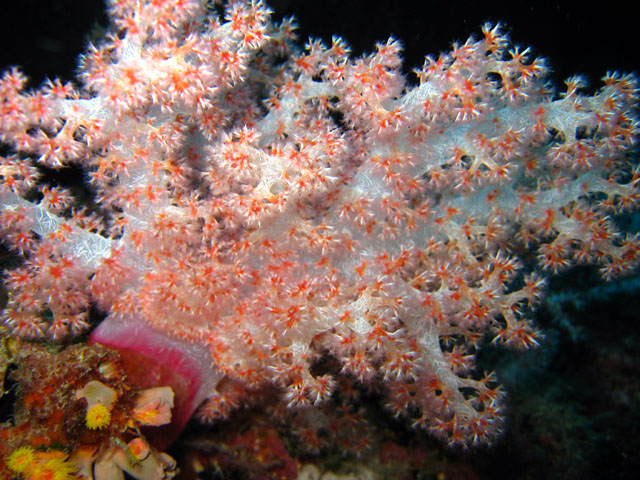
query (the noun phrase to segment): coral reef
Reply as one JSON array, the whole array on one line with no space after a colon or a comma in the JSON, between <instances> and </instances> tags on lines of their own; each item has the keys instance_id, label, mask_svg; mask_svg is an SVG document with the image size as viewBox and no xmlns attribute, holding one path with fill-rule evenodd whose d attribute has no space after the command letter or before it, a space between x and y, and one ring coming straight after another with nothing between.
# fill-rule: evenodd
<instances>
[{"instance_id":1,"label":"coral reef","mask_svg":"<svg viewBox=\"0 0 640 480\"><path fill-rule=\"evenodd\" d=\"M586 94L583 78L570 77L562 94L548 85L549 63L512 43L499 24L485 24L479 38L453 44L451 52L427 57L412 85L402 73L401 46L395 37L376 45L375 52L352 59L347 43L337 37L327 44L312 38L301 51L296 45L294 20L272 23L269 8L261 1L229 1L223 6L199 0L109 1L110 25L104 38L91 44L81 59L77 86L53 79L31 92L20 69L7 69L0 81L0 233L4 246L21 259L4 273L8 294L0 320L13 337L5 342L4 365L13 365L18 394L14 424L6 424L5 470L29 478L46 468L63 476L160 478L173 476L176 464L162 452L193 416L218 428L244 407L252 420L244 430L199 438L203 448L187 455L189 472L244 463L251 475L293 478L307 456L336 449L363 460L375 450L412 451L415 442L394 437L392 422L426 431L447 446L481 448L494 443L503 431L505 392L481 358L496 345L525 350L539 345L545 335L531 321L550 277L589 264L607 281L632 273L640 261L640 240L616 219L638 208L640 173L635 156L637 85L634 76L610 71L594 95ZM541 424L570 411L556 432L588 427L572 409L550 409L547 418L532 406L531 415ZM90 330L91 346L72 345L53 353L36 340L61 345ZM66 189L56 179L72 171L81 178L79 189Z\"/></svg>"}]
</instances>

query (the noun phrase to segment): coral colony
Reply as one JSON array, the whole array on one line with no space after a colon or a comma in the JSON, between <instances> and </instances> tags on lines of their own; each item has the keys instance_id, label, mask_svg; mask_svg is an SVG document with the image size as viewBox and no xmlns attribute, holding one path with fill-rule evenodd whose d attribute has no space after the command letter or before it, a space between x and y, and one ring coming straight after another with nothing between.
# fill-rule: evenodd
<instances>
[{"instance_id":1,"label":"coral colony","mask_svg":"<svg viewBox=\"0 0 640 480\"><path fill-rule=\"evenodd\" d=\"M270 9L260 1L229 1L222 17L203 0L109 0L111 31L81 57L78 87L52 80L36 90L25 90L26 79L18 68L5 72L0 81L0 140L8 146L0 165L0 229L4 244L25 260L4 274L9 299L0 320L17 337L58 341L88 330L91 308L107 316L91 334L92 341L136 352L169 365L190 382L185 395L177 395L174 419L181 427L192 414L211 423L258 397L265 388L278 392L277 412L319 411L330 399L357 384L376 391L390 413L452 445L474 446L491 442L501 430L503 392L493 376L474 368L474 357L486 341L522 349L538 345L541 335L528 319L542 295L546 276L579 264L597 265L606 280L630 272L640 261L640 240L618 231L612 217L638 206L640 170L630 157L639 125L633 115L637 94L635 78L617 73L606 74L603 88L593 96L582 95L580 78L568 78L566 92L554 95L546 81L547 63L510 43L498 25L485 25L480 36L435 57L427 56L413 87L401 74L401 46L395 38L376 45L374 53L354 60L340 37L328 45L312 38L301 51L294 46L294 22L270 23ZM82 206L71 192L47 180L46 173L71 166L82 170L91 199ZM109 422L102 406L93 422Z\"/></svg>"}]
</instances>

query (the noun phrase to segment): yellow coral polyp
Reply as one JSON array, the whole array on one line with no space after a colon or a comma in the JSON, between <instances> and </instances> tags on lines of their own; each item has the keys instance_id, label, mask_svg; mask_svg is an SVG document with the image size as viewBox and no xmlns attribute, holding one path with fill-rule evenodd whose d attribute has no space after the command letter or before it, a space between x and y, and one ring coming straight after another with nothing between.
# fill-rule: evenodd
<instances>
[{"instance_id":1,"label":"yellow coral polyp","mask_svg":"<svg viewBox=\"0 0 640 480\"><path fill-rule=\"evenodd\" d=\"M56 450L45 452L38 452L29 446L16 449L6 458L7 467L21 478L28 480L71 480L77 478L75 474L77 467L73 462L67 461L67 456L64 452Z\"/></svg>"},{"instance_id":2,"label":"yellow coral polyp","mask_svg":"<svg viewBox=\"0 0 640 480\"><path fill-rule=\"evenodd\" d=\"M111 413L109 409L104 405L98 403L93 406L87 411L86 418L86 427L92 430L101 429L109 425L111 418Z\"/></svg>"},{"instance_id":3,"label":"yellow coral polyp","mask_svg":"<svg viewBox=\"0 0 640 480\"><path fill-rule=\"evenodd\" d=\"M61 458L54 458L47 461L43 464L35 467L28 477L28 480L69 480L77 478L75 474L77 470L76 466L72 463Z\"/></svg>"},{"instance_id":4,"label":"yellow coral polyp","mask_svg":"<svg viewBox=\"0 0 640 480\"><path fill-rule=\"evenodd\" d=\"M19 474L28 470L33 464L35 460L35 452L33 448L29 447L20 447L13 451L6 459L7 467L12 471Z\"/></svg>"}]
</instances>

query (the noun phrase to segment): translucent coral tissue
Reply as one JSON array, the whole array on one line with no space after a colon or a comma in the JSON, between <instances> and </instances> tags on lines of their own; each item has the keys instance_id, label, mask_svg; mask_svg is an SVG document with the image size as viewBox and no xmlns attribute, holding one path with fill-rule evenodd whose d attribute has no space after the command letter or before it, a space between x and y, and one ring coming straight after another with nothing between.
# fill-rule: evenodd
<instances>
[{"instance_id":1,"label":"translucent coral tissue","mask_svg":"<svg viewBox=\"0 0 640 480\"><path fill-rule=\"evenodd\" d=\"M547 62L513 46L497 25L484 25L480 37L455 46L450 53L427 57L413 85L401 75L401 46L395 38L377 45L373 54L351 59L348 46L337 36L329 46L312 39L302 51L295 46L293 21L272 24L268 7L260 1L229 1L221 17L202 0L110 1L111 31L82 55L78 87L51 81L38 90L25 91L25 79L18 68L5 72L0 83L0 140L11 147L0 163L0 230L4 243L25 261L4 276L10 296L1 321L18 336L56 340L87 330L92 305L108 315L93 336L99 342L120 328L146 329L189 352L205 350L212 381L203 382L198 398L207 398L198 415L209 422L222 417L269 384L279 390L283 407L319 406L333 395L339 377L380 389L391 412L451 444L470 445L490 442L500 430L502 391L493 376L475 370L474 357L487 337L516 348L536 346L542 335L527 319L543 293L544 278L577 264L596 264L606 280L631 271L640 262L639 238L618 232L613 216L637 207L640 172L630 153L639 127L634 112L638 94L634 77L609 72L595 96L582 95L580 78L568 79L566 92L555 94L546 83ZM43 169L63 169L72 164L83 170L92 201L82 207L69 191L48 183ZM310 368L322 359L330 359L328 372Z\"/></svg>"}]
</instances>

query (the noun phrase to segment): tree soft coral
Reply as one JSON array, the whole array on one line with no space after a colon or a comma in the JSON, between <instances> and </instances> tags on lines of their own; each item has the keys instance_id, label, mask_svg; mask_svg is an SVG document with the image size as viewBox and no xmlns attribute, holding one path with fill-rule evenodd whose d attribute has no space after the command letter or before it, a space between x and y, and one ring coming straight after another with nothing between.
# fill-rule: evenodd
<instances>
[{"instance_id":1,"label":"tree soft coral","mask_svg":"<svg viewBox=\"0 0 640 480\"><path fill-rule=\"evenodd\" d=\"M303 52L293 46L293 23L271 24L268 9L261 1L230 1L222 18L207 9L203 0L110 1L112 31L82 57L80 90L52 81L36 92L25 93L22 73L11 69L0 80L0 139L14 150L0 163L0 230L7 245L26 260L6 276L11 295L1 321L17 335L57 339L86 330L92 304L108 316L91 335L95 341L137 351L172 366L189 381L187 401L177 400L175 418L183 424L202 401L199 417L214 422L269 385L279 390L283 409L323 404L334 393L339 379L374 386L384 393L389 410L452 444L473 445L490 442L500 430L502 392L493 377L474 370L474 358L487 334L496 342L523 349L538 344L541 333L527 320L541 295L545 276L578 264L597 264L606 279L631 271L640 261L639 238L619 233L611 216L637 207L640 172L630 157L638 126L632 112L638 96L634 77L611 73L595 96L581 95L579 78L568 79L566 92L555 97L545 81L546 62L512 46L498 26L485 25L481 39L454 45L452 52L427 58L413 87L401 75L400 44L394 38L376 46L376 52L353 60L341 38L328 45L312 39ZM71 194L40 179L42 168L59 169L73 163L83 170L96 202L85 209L78 208ZM334 367L321 371L312 367L324 361Z\"/></svg>"}]
</instances>

